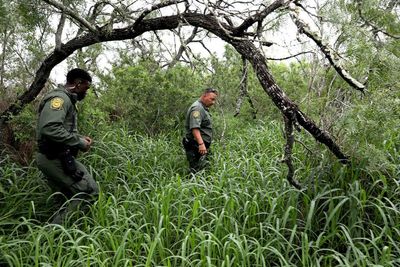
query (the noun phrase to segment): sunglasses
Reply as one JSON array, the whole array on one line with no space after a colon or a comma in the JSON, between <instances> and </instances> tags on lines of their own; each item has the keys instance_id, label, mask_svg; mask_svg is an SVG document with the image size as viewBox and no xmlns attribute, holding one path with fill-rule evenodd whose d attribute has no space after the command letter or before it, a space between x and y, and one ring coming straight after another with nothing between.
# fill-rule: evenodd
<instances>
[{"instance_id":1,"label":"sunglasses","mask_svg":"<svg viewBox=\"0 0 400 267\"><path fill-rule=\"evenodd\" d=\"M216 89L212 88L207 88L207 90L206 88L204 92L207 93L213 93L218 94L218 91Z\"/></svg>"}]
</instances>

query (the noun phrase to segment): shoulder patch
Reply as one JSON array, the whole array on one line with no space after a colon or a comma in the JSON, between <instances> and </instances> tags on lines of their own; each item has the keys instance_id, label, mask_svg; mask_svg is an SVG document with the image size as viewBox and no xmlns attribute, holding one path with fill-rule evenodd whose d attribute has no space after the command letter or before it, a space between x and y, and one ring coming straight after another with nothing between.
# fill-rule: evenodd
<instances>
[{"instance_id":1,"label":"shoulder patch","mask_svg":"<svg viewBox=\"0 0 400 267\"><path fill-rule=\"evenodd\" d=\"M200 111L195 110L195 111L192 112L192 116L195 118L199 118L200 116Z\"/></svg>"},{"instance_id":2,"label":"shoulder patch","mask_svg":"<svg viewBox=\"0 0 400 267\"><path fill-rule=\"evenodd\" d=\"M60 110L62 108L64 101L63 99L59 97L56 97L51 100L50 105L51 109Z\"/></svg>"}]
</instances>

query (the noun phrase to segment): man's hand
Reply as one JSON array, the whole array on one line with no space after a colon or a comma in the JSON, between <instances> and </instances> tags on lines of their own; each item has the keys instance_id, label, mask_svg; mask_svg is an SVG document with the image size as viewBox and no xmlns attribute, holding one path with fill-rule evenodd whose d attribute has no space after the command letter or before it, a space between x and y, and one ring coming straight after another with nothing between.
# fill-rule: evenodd
<instances>
[{"instance_id":1,"label":"man's hand","mask_svg":"<svg viewBox=\"0 0 400 267\"><path fill-rule=\"evenodd\" d=\"M89 150L93 142L93 141L90 137L86 136L84 136L84 138L86 145L84 149L83 148L83 152L84 150L85 152Z\"/></svg>"},{"instance_id":2,"label":"man's hand","mask_svg":"<svg viewBox=\"0 0 400 267\"><path fill-rule=\"evenodd\" d=\"M200 145L199 146L199 152L201 155L205 155L207 152L207 150L205 144L204 143Z\"/></svg>"}]
</instances>

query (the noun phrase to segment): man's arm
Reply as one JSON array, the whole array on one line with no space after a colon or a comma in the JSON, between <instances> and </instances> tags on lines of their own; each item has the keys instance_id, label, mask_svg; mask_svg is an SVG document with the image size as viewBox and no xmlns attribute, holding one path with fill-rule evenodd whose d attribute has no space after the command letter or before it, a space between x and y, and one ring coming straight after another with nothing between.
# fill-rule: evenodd
<instances>
[{"instance_id":1,"label":"man's arm","mask_svg":"<svg viewBox=\"0 0 400 267\"><path fill-rule=\"evenodd\" d=\"M39 116L39 122L40 134L45 137L52 141L65 144L71 146L77 146L83 150L88 148L90 142L76 133L70 132L64 128L64 122L70 103L67 98L56 97L48 100L45 104ZM59 102L52 102L54 98L59 100ZM57 103L59 104L54 106Z\"/></svg>"},{"instance_id":2,"label":"man's arm","mask_svg":"<svg viewBox=\"0 0 400 267\"><path fill-rule=\"evenodd\" d=\"M207 150L203 140L201 136L201 134L199 128L193 128L192 131L192 133L195 139L198 144L199 148L199 150L198 150L201 155L203 155L207 153Z\"/></svg>"}]
</instances>

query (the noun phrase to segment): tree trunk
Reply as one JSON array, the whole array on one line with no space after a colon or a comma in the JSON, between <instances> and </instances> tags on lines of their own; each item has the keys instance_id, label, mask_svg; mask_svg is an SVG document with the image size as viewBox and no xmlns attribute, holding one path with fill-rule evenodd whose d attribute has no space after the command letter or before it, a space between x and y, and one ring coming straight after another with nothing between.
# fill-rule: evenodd
<instances>
[{"instance_id":1,"label":"tree trunk","mask_svg":"<svg viewBox=\"0 0 400 267\"><path fill-rule=\"evenodd\" d=\"M319 142L327 146L338 159L343 162L347 162L348 157L343 153L338 145L334 141L327 132L321 129L309 118L303 113L295 103L293 103L279 87L274 80L267 67L265 58L250 41L233 41L232 44L238 52L245 56L247 60L251 62L259 80L264 90L270 97L275 104L284 115L290 117L290 113L293 113L298 123L306 130Z\"/></svg>"}]
</instances>

